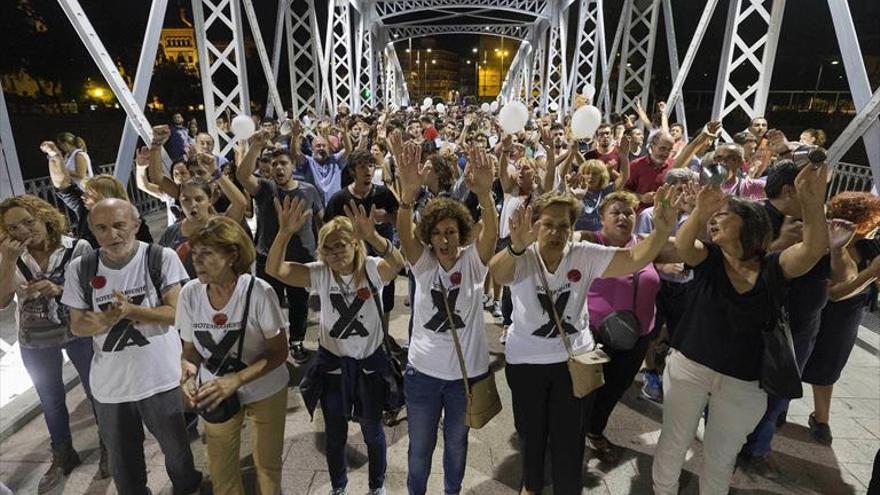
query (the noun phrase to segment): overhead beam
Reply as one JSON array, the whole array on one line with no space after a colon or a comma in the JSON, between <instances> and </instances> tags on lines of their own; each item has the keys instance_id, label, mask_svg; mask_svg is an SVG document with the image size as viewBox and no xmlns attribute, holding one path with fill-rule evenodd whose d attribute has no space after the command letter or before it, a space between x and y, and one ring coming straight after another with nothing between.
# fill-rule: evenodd
<instances>
[{"instance_id":1,"label":"overhead beam","mask_svg":"<svg viewBox=\"0 0 880 495\"><path fill-rule=\"evenodd\" d=\"M282 116L286 114L277 86L276 80L271 63L270 63L265 45L253 5L252 0L242 0L242 4L251 29L251 33L256 47L259 60L267 83L269 99L275 108L278 114Z\"/></svg>"},{"instance_id":2,"label":"overhead beam","mask_svg":"<svg viewBox=\"0 0 880 495\"><path fill-rule=\"evenodd\" d=\"M25 190L11 126L4 94L1 86L0 88L0 196L6 198L24 194Z\"/></svg>"},{"instance_id":3,"label":"overhead beam","mask_svg":"<svg viewBox=\"0 0 880 495\"><path fill-rule=\"evenodd\" d=\"M676 76L669 94L666 99L667 106L671 106L676 104L680 99L684 83L686 80L707 29L719 0L707 0L699 21L677 75ZM664 5L668 0L664 0Z\"/></svg>"},{"instance_id":4,"label":"overhead beam","mask_svg":"<svg viewBox=\"0 0 880 495\"><path fill-rule=\"evenodd\" d=\"M522 41L527 37L532 24L464 24L442 25L423 24L398 27L393 25L387 26L388 33L393 40L398 41L404 39L452 34L468 34L491 35L515 39Z\"/></svg>"},{"instance_id":5,"label":"overhead beam","mask_svg":"<svg viewBox=\"0 0 880 495\"><path fill-rule=\"evenodd\" d=\"M396 16L417 12L435 10L439 8L485 8L488 4L483 0L472 0L468 1L460 0L381 0L376 3L376 11L380 19L388 25L390 19ZM492 9L542 17L544 8L544 0L501 0L492 2Z\"/></svg>"}]
</instances>

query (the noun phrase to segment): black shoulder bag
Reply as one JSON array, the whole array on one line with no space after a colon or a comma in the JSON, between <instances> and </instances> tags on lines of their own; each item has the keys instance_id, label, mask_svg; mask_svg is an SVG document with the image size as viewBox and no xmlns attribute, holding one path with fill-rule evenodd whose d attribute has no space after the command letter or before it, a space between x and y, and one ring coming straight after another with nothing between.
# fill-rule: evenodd
<instances>
[{"instance_id":1,"label":"black shoulder bag","mask_svg":"<svg viewBox=\"0 0 880 495\"><path fill-rule=\"evenodd\" d=\"M240 411L241 406L237 391L224 400L216 407L210 410L199 408L199 415L206 421L210 423L222 423L227 421L233 417ZM236 357L240 359L242 354L244 340L247 324L252 291L255 281L255 277L252 277L247 290L245 306L243 314L243 318L237 340L237 350ZM217 367L217 372L221 372L233 345L230 348L220 361ZM199 386L201 386L201 380L199 379ZM197 371L197 376L201 376Z\"/></svg>"},{"instance_id":2,"label":"black shoulder bag","mask_svg":"<svg viewBox=\"0 0 880 495\"><path fill-rule=\"evenodd\" d=\"M802 381L796 359L790 325L788 311L785 305L784 297L780 298L772 286L768 286L772 302L778 311L775 317L775 321L762 331L763 347L759 382L760 386L768 395L783 399L794 399L803 397ZM783 296L788 292L783 290Z\"/></svg>"},{"instance_id":3,"label":"black shoulder bag","mask_svg":"<svg viewBox=\"0 0 880 495\"><path fill-rule=\"evenodd\" d=\"M388 383L389 389L384 402L383 411L397 413L403 407L404 403L403 373L406 365L399 357L399 353L394 352L394 346L399 347L391 336L385 324L383 307L379 299L379 292L370 279L368 274L366 274L366 279L372 294L372 298L376 306L378 315L383 328L383 334L382 347L387 360L390 373L392 379Z\"/></svg>"},{"instance_id":4,"label":"black shoulder bag","mask_svg":"<svg viewBox=\"0 0 880 495\"><path fill-rule=\"evenodd\" d=\"M628 351L634 347L640 335L640 323L635 312L637 303L638 285L640 270L633 275L633 299L632 310L615 311L605 317L594 332L597 341L607 348L617 351Z\"/></svg>"}]
</instances>

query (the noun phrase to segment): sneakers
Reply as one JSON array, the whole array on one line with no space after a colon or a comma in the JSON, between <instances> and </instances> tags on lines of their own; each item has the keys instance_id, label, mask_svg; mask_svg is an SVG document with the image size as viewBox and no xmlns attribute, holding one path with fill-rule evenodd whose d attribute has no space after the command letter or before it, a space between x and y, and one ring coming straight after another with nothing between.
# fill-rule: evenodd
<instances>
[{"instance_id":1,"label":"sneakers","mask_svg":"<svg viewBox=\"0 0 880 495\"><path fill-rule=\"evenodd\" d=\"M489 310L490 311L492 310L495 303L494 300L490 294L484 293L482 297L482 303L485 310Z\"/></svg>"},{"instance_id":2,"label":"sneakers","mask_svg":"<svg viewBox=\"0 0 880 495\"><path fill-rule=\"evenodd\" d=\"M743 450L737 455L737 465L747 474L751 476L759 476L773 480L781 478L781 470L771 455L769 454L762 456L753 456Z\"/></svg>"},{"instance_id":3,"label":"sneakers","mask_svg":"<svg viewBox=\"0 0 880 495\"><path fill-rule=\"evenodd\" d=\"M494 302L491 309L491 314L496 318L501 318L502 316L501 304L498 302Z\"/></svg>"},{"instance_id":4,"label":"sneakers","mask_svg":"<svg viewBox=\"0 0 880 495\"><path fill-rule=\"evenodd\" d=\"M344 488L334 488L336 489L331 488L329 495L346 495L346 488L342 487Z\"/></svg>"},{"instance_id":5,"label":"sneakers","mask_svg":"<svg viewBox=\"0 0 880 495\"><path fill-rule=\"evenodd\" d=\"M290 347L290 355L297 364L301 364L309 360L309 354L307 350L303 346L302 342L294 342Z\"/></svg>"},{"instance_id":6,"label":"sneakers","mask_svg":"<svg viewBox=\"0 0 880 495\"><path fill-rule=\"evenodd\" d=\"M381 488L371 489L368 491L368 495L386 495L386 492L384 487L379 487Z\"/></svg>"},{"instance_id":7,"label":"sneakers","mask_svg":"<svg viewBox=\"0 0 880 495\"><path fill-rule=\"evenodd\" d=\"M815 414L811 412L808 422L810 433L813 439L819 443L826 446L831 446L833 438L831 432L830 425L827 423L820 423L815 418Z\"/></svg>"},{"instance_id":8,"label":"sneakers","mask_svg":"<svg viewBox=\"0 0 880 495\"><path fill-rule=\"evenodd\" d=\"M661 378L655 371L649 370L644 370L644 384L641 391L643 397L659 404L663 404L663 387Z\"/></svg>"},{"instance_id":9,"label":"sneakers","mask_svg":"<svg viewBox=\"0 0 880 495\"><path fill-rule=\"evenodd\" d=\"M39 481L37 493L42 494L51 491L77 466L82 463L77 453L73 448L70 439L64 443L56 447L52 447L52 462L49 468Z\"/></svg>"},{"instance_id":10,"label":"sneakers","mask_svg":"<svg viewBox=\"0 0 880 495\"><path fill-rule=\"evenodd\" d=\"M603 435L595 436L588 434L587 437L591 448L596 451L596 457L603 463L609 465L615 465L619 463L620 459L620 448L611 442Z\"/></svg>"}]
</instances>

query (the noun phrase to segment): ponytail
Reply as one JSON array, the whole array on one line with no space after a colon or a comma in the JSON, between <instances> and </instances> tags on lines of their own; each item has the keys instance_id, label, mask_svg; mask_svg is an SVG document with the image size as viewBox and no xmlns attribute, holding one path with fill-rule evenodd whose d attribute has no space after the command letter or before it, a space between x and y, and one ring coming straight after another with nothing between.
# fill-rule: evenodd
<instances>
[{"instance_id":1,"label":"ponytail","mask_svg":"<svg viewBox=\"0 0 880 495\"><path fill-rule=\"evenodd\" d=\"M87 152L86 142L80 137L76 136L72 133L68 132L62 132L56 135L56 142L60 144L60 143L64 143L75 147L79 149L84 152Z\"/></svg>"}]
</instances>

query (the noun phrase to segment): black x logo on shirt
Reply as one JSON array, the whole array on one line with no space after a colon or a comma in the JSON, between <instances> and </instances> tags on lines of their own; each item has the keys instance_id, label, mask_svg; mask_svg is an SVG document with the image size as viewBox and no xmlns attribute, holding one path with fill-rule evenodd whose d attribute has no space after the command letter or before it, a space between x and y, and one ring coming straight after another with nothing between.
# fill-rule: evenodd
<instances>
[{"instance_id":1,"label":"black x logo on shirt","mask_svg":"<svg viewBox=\"0 0 880 495\"><path fill-rule=\"evenodd\" d=\"M219 343L215 343L211 335L212 331L195 331L194 335L197 341L206 349L211 353L211 357L206 361L205 367L215 375L220 376L246 368L246 365L240 360L240 356L229 355L232 346L236 344L240 336L243 338L241 330L231 330L226 333Z\"/></svg>"},{"instance_id":2,"label":"black x logo on shirt","mask_svg":"<svg viewBox=\"0 0 880 495\"><path fill-rule=\"evenodd\" d=\"M533 332L534 336L549 338L557 337L559 334L553 313L553 308L551 304L554 304L557 314L560 314L561 323L567 334L573 334L577 333L576 328L562 318L566 306L571 293L569 290L565 292L559 293L558 297L554 303L552 303L550 295L545 293L537 293L539 302L545 314L549 315L549 321Z\"/></svg>"},{"instance_id":3,"label":"black x logo on shirt","mask_svg":"<svg viewBox=\"0 0 880 495\"><path fill-rule=\"evenodd\" d=\"M330 300L333 307L339 315L339 317L329 333L332 338L343 340L353 336L367 337L369 333L358 317L358 313L366 301L356 296L350 306L347 304L343 295L338 293L334 293L330 295Z\"/></svg>"},{"instance_id":4,"label":"black x logo on shirt","mask_svg":"<svg viewBox=\"0 0 880 495\"><path fill-rule=\"evenodd\" d=\"M432 289L431 294L432 302L435 309L435 313L429 321L425 324L425 328L438 333L446 332L450 329L442 291ZM461 287L457 287L448 291L448 302L452 312L453 323L455 329L464 328L465 325L462 319L454 310L459 292Z\"/></svg>"},{"instance_id":5,"label":"black x logo on shirt","mask_svg":"<svg viewBox=\"0 0 880 495\"><path fill-rule=\"evenodd\" d=\"M135 345L142 347L150 343L139 330L134 327L134 322L128 318L123 318L110 329L102 347L102 352L115 352L124 350L128 346ZM130 303L139 306L146 296L144 294L130 298ZM113 301L98 305L100 310L104 311L114 304Z\"/></svg>"}]
</instances>

